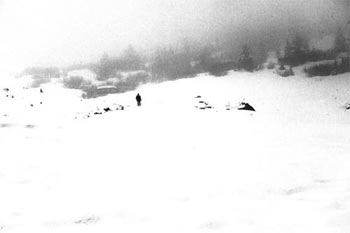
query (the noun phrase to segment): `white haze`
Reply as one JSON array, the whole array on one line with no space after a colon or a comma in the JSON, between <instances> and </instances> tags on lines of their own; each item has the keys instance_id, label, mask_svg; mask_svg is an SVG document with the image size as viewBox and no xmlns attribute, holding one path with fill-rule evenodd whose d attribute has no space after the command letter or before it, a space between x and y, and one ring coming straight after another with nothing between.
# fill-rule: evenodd
<instances>
[{"instance_id":1,"label":"white haze","mask_svg":"<svg viewBox=\"0 0 350 233\"><path fill-rule=\"evenodd\" d=\"M258 41L269 43L284 40L287 35L299 30L320 38L332 33L340 26L345 26L347 15L346 1L318 0L270 0L266 1L254 0L239 1L235 0L195 0L191 1L181 0L135 0L129 1L107 0L3 0L0 4L0 28L1 32L0 43L0 71L15 70L31 65L64 65L81 62L96 61L103 53L116 54L128 45L132 45L140 50L148 50L158 46L166 46L173 45L186 38L204 43L217 39L234 38L235 46L244 41Z\"/></svg>"}]
</instances>

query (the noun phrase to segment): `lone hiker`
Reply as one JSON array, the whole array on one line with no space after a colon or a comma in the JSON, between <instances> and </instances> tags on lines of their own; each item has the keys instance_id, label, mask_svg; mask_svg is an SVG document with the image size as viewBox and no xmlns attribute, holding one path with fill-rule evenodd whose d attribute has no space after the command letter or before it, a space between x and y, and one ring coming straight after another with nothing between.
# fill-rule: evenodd
<instances>
[{"instance_id":1,"label":"lone hiker","mask_svg":"<svg viewBox=\"0 0 350 233\"><path fill-rule=\"evenodd\" d=\"M142 99L139 93L138 93L136 97L137 105L137 106L141 106L141 103Z\"/></svg>"}]
</instances>

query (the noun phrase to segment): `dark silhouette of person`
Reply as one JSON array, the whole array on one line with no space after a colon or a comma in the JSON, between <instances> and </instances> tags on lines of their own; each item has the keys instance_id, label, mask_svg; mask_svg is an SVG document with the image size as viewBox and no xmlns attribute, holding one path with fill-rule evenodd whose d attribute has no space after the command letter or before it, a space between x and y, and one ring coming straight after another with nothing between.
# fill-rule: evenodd
<instances>
[{"instance_id":1,"label":"dark silhouette of person","mask_svg":"<svg viewBox=\"0 0 350 233\"><path fill-rule=\"evenodd\" d=\"M139 93L138 93L136 97L137 105L137 106L141 106L141 103L142 99Z\"/></svg>"}]
</instances>

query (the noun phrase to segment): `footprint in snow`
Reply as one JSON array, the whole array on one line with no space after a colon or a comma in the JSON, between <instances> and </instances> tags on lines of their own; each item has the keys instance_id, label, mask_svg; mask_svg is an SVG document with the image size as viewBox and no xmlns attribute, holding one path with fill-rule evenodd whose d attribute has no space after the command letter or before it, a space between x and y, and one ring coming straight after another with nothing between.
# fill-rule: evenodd
<instances>
[{"instance_id":1,"label":"footprint in snow","mask_svg":"<svg viewBox=\"0 0 350 233\"><path fill-rule=\"evenodd\" d=\"M324 179L316 179L315 182L319 184L326 184L330 182L330 180Z\"/></svg>"},{"instance_id":2,"label":"footprint in snow","mask_svg":"<svg viewBox=\"0 0 350 233\"><path fill-rule=\"evenodd\" d=\"M12 124L6 123L2 123L1 125L0 123L0 128L4 128L11 127L14 125Z\"/></svg>"},{"instance_id":3,"label":"footprint in snow","mask_svg":"<svg viewBox=\"0 0 350 233\"><path fill-rule=\"evenodd\" d=\"M218 230L224 227L225 224L221 222L215 221L211 221L204 223L201 228L202 228L209 230Z\"/></svg>"},{"instance_id":4,"label":"footprint in snow","mask_svg":"<svg viewBox=\"0 0 350 233\"><path fill-rule=\"evenodd\" d=\"M284 190L283 193L285 195L292 195L307 191L308 189L309 191L310 187L302 186L298 186L296 187Z\"/></svg>"},{"instance_id":5,"label":"footprint in snow","mask_svg":"<svg viewBox=\"0 0 350 233\"><path fill-rule=\"evenodd\" d=\"M100 218L97 216L87 216L89 217L85 217L79 220L74 222L76 224L85 224L83 225L95 224L100 221Z\"/></svg>"}]
</instances>

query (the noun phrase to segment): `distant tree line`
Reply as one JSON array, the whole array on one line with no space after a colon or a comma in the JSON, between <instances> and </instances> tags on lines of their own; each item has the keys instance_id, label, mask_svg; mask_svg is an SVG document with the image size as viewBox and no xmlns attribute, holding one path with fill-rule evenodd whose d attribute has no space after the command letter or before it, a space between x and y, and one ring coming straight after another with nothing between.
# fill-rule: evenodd
<instances>
[{"instance_id":1,"label":"distant tree line","mask_svg":"<svg viewBox=\"0 0 350 233\"><path fill-rule=\"evenodd\" d=\"M349 43L344 35L343 31L339 29L336 35L334 40L334 44L333 48L326 50L321 50L313 48L310 50L308 40L300 34L296 34L292 40L287 40L284 49L284 55L279 57L278 61L283 70L284 65L288 65L292 67L304 64L308 62L312 62L328 60L333 60L335 61L321 64L317 64L309 67L305 67L304 70L309 76L327 76L333 74L338 74L342 73L349 72L350 67L349 58Z\"/></svg>"},{"instance_id":2,"label":"distant tree line","mask_svg":"<svg viewBox=\"0 0 350 233\"><path fill-rule=\"evenodd\" d=\"M117 72L124 72L131 71L140 70L144 69L144 62L140 54L131 46L125 50L119 57L110 57L106 54L104 54L98 63L92 65L91 69L96 73L97 79L102 81L111 78L116 77Z\"/></svg>"},{"instance_id":3,"label":"distant tree line","mask_svg":"<svg viewBox=\"0 0 350 233\"><path fill-rule=\"evenodd\" d=\"M181 46L177 47L161 47L157 49L150 55L145 55L137 51L131 46L126 49L118 56L111 56L104 54L98 62L92 63L75 65L61 69L54 67L31 67L23 71L23 75L31 75L40 79L55 78L62 76L66 76L70 70L83 69L88 69L94 72L98 81L117 86L124 91L137 87L140 83L144 83L150 81L158 81L171 80L181 78L192 77L200 73L209 73L216 76L220 76L224 75L231 70L239 70L251 72L263 68L262 64L266 61L267 53L273 49L277 52L277 63L270 63L264 66L269 69L274 69L277 64L282 76L287 76L295 74L291 68L309 62L314 62L326 60L334 60L331 63L305 68L305 72L311 76L318 75L327 75L345 72L349 72L349 40L348 42L343 32L340 28L335 36L335 42L333 48L325 50L310 48L307 36L297 33L285 41L285 45L280 49L280 45L276 45L276 48L267 48L263 43L242 43L240 48L233 48L218 39L215 43L205 43L201 44L184 40ZM92 86L78 77L66 79L68 87L78 88ZM124 76L120 73L126 73L127 77ZM343 53L348 54L340 58Z\"/></svg>"}]
</instances>

